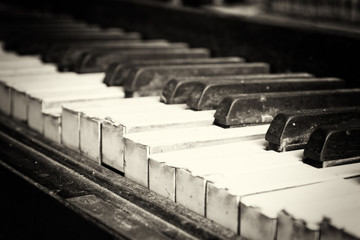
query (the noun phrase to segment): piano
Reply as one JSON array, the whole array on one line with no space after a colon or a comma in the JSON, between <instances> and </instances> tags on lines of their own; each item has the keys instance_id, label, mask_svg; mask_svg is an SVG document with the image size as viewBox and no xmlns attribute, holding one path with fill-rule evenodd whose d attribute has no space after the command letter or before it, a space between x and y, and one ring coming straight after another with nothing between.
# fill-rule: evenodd
<instances>
[{"instance_id":1,"label":"piano","mask_svg":"<svg viewBox=\"0 0 360 240\"><path fill-rule=\"evenodd\" d=\"M359 52L358 1L232 1L159 1L131 0L28 2L19 1L2 1L0 20L0 163L2 195L1 200L0 239L291 239L359 239L359 139L360 95L356 58Z\"/></svg>"}]
</instances>

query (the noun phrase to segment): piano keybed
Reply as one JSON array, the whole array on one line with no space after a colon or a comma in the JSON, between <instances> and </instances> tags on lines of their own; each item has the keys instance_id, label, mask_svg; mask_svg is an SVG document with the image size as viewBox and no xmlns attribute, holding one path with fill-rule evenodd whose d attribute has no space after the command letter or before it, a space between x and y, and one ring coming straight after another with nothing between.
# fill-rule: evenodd
<instances>
[{"instance_id":1,"label":"piano keybed","mask_svg":"<svg viewBox=\"0 0 360 240\"><path fill-rule=\"evenodd\" d=\"M303 150L296 150L279 153L271 150L266 151L265 135L276 111L262 116L262 122L244 127L225 128L214 125L214 115L219 114L222 102L218 102L209 109L194 112L185 102L178 104L164 104L157 95L171 79L192 78L199 80L195 87L200 87L199 82L216 82L223 77L227 81L252 82L265 81L270 66L263 63L243 63L243 59L235 57L212 62L208 60L209 52L205 49L192 50L185 44L172 45L160 39L161 45L142 45L137 33L128 34L121 30L104 30L93 28L83 35L91 39L91 32L99 32L104 35L95 35L93 41L115 41L112 37L105 39L108 33L130 42L111 52L112 45L106 50L92 46L85 46L80 63L71 63L77 72L97 72L80 74L72 73L58 73L56 64L42 63L38 57L18 56L5 50L0 52L0 105L2 114L17 121L25 122L30 129L42 135L49 140L76 151L93 163L97 163L121 173L127 178L166 198L171 200L243 237L250 239L359 239L360 235L357 224L359 219L358 186L359 163L346 164L329 168L317 168L303 163ZM101 82L116 70L105 72L115 62L124 65L129 63L127 79L122 86L106 86ZM58 39L53 34L49 23L41 30L41 25L29 27L43 33L48 33L50 42ZM310 78L318 79L309 74L289 75L278 77L306 82ZM35 36L34 45L28 49L20 41L16 42L23 53L29 53L38 48ZM81 36L78 40L70 29L67 34L81 43L85 42ZM125 98L125 94L135 96L144 96L140 98ZM171 64L180 58L185 64ZM66 46L66 36L58 40ZM348 101L343 106L353 106ZM132 38L136 44L132 45ZM182 52L178 49L187 49Z\"/></svg>"}]
</instances>

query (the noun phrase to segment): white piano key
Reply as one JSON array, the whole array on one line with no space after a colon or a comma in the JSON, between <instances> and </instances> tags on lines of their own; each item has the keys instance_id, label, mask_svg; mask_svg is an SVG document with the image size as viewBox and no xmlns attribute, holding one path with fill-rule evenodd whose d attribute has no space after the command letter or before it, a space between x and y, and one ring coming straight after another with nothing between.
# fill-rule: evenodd
<instances>
[{"instance_id":1,"label":"white piano key","mask_svg":"<svg viewBox=\"0 0 360 240\"><path fill-rule=\"evenodd\" d=\"M19 58L19 60L13 61L0 61L0 69L5 69L24 68L30 68L42 66L49 66L50 64L43 64L39 58L24 58L26 59Z\"/></svg>"},{"instance_id":2,"label":"white piano key","mask_svg":"<svg viewBox=\"0 0 360 240\"><path fill-rule=\"evenodd\" d=\"M89 90L96 89L104 89L108 87L101 83L101 79L91 78L87 79L74 77L76 78L57 79L50 81L35 81L27 83L18 84L14 84L10 89L11 103L11 116L19 120L26 121L27 119L27 108L28 110L27 101L28 95L32 95L44 92L44 93L48 93L52 92L55 94L61 91Z\"/></svg>"},{"instance_id":3,"label":"white piano key","mask_svg":"<svg viewBox=\"0 0 360 240\"><path fill-rule=\"evenodd\" d=\"M0 63L7 63L7 62L15 64L20 64L24 62L33 61L39 61L40 59L40 57L36 55L26 56L20 56L14 53L10 52L2 52L4 53L0 55Z\"/></svg>"},{"instance_id":4,"label":"white piano key","mask_svg":"<svg viewBox=\"0 0 360 240\"><path fill-rule=\"evenodd\" d=\"M360 239L360 230L359 226L360 216L360 209L357 204L356 207L341 211L332 212L332 211L328 212L324 215L324 219L321 225L321 240L332 240L336 239L347 240L351 240ZM351 203L346 203L349 204Z\"/></svg>"},{"instance_id":5,"label":"white piano key","mask_svg":"<svg viewBox=\"0 0 360 240\"><path fill-rule=\"evenodd\" d=\"M125 176L144 186L148 186L148 159L150 154L185 149L214 145L224 143L228 143L246 140L263 138L266 131L269 125L261 125L259 126L252 126L241 128L236 128L226 129L216 126L194 127L190 128L165 130L160 131L137 133L127 134L125 137L125 144L126 148L125 153Z\"/></svg>"},{"instance_id":6,"label":"white piano key","mask_svg":"<svg viewBox=\"0 0 360 240\"><path fill-rule=\"evenodd\" d=\"M61 108L49 108L51 109L46 109L42 112L43 124L43 133L45 137L51 140L60 144L61 142Z\"/></svg>"},{"instance_id":7,"label":"white piano key","mask_svg":"<svg viewBox=\"0 0 360 240\"><path fill-rule=\"evenodd\" d=\"M78 79L103 79L105 73L97 74L99 73L91 74L86 74L64 73L60 73L56 72L56 73L45 74L41 75L31 75L3 77L0 78L0 110L7 115L11 115L12 105L11 100L12 102L12 87L14 87L18 84L29 84L37 82L50 82L57 81L60 79L72 79L76 77Z\"/></svg>"},{"instance_id":8,"label":"white piano key","mask_svg":"<svg viewBox=\"0 0 360 240\"><path fill-rule=\"evenodd\" d=\"M47 65L45 66L37 66L29 68L24 68L18 67L20 68L4 69L0 69L0 75L1 77L6 76L17 76L21 75L25 76L30 75L37 75L53 73L57 73L57 69L56 66L52 65Z\"/></svg>"},{"instance_id":9,"label":"white piano key","mask_svg":"<svg viewBox=\"0 0 360 240\"><path fill-rule=\"evenodd\" d=\"M197 112L190 110L184 110L188 108L185 104L173 105L167 105L159 102L151 103L144 103L139 106L139 101L129 101L122 106L111 106L107 109L89 109L81 114L80 119L80 151L91 159L97 161L101 161L101 146L105 146L105 150L108 143L110 147L118 149L120 155L123 155L124 144L122 139L124 134L131 132L154 131L158 129L208 125L212 124L214 111L201 112ZM100 129L103 122L112 120L112 122L116 121L117 128L122 128L122 135L117 135L119 144L114 146L114 142L107 142L108 136L101 133ZM105 161L104 163L123 172L123 163L116 163L112 164L115 160ZM117 164L121 168L116 168ZM103 140L102 144L99 143Z\"/></svg>"},{"instance_id":10,"label":"white piano key","mask_svg":"<svg viewBox=\"0 0 360 240\"><path fill-rule=\"evenodd\" d=\"M273 190L278 189L283 189L276 191L249 191L249 186L244 186L242 190L240 188L242 183L238 182L239 187L228 187L227 190L222 192L223 196L218 195L214 200L223 198L227 195L231 196L236 196L240 201L240 231L242 236L254 239L274 239L276 235L277 215L280 210L286 207L288 203L295 202L311 201L311 199L315 199L321 197L327 197L336 196L336 194L344 194L348 192L354 192L355 185L358 190L358 183L355 184L348 180L341 180L345 176L356 175L359 166L353 167L355 166L344 166L341 174L326 171L331 168L321 169L317 169L313 168L308 171L304 171L300 169L291 170L292 174L286 173L280 175L289 175L283 181L282 187L274 185ZM251 186L256 190L258 184L252 182ZM269 174L263 173L262 177L266 177L269 182ZM215 190L219 187L209 184ZM297 170L300 170L297 177L295 174ZM339 189L337 192L331 189ZM274 175L279 173L272 172ZM211 192L210 187L207 191ZM286 190L286 184L288 187ZM214 190L214 196L216 195ZM277 178L278 176L273 176Z\"/></svg>"},{"instance_id":11,"label":"white piano key","mask_svg":"<svg viewBox=\"0 0 360 240\"><path fill-rule=\"evenodd\" d=\"M243 141L236 143L231 143L185 150L174 151L155 154L151 154L149 160L149 189L174 201L175 201L175 169L180 168L187 169L192 165L203 166L209 169L208 172L212 173L216 172L219 168L225 168L233 161L238 161L239 157L245 152L254 151L258 153L264 151L266 141L262 139L255 140ZM210 163L212 168L208 168Z\"/></svg>"},{"instance_id":12,"label":"white piano key","mask_svg":"<svg viewBox=\"0 0 360 240\"><path fill-rule=\"evenodd\" d=\"M42 131L42 125L43 125L41 116L44 109L58 107L67 102L76 102L96 100L103 99L108 99L116 97L123 97L124 95L123 91L121 87L113 87L115 88L104 89L76 91L67 91L51 92L47 93L43 92L35 94L28 95L27 102L28 110L28 114L27 118L29 127L41 133Z\"/></svg>"},{"instance_id":13,"label":"white piano key","mask_svg":"<svg viewBox=\"0 0 360 240\"><path fill-rule=\"evenodd\" d=\"M319 238L320 234L320 224L324 216L337 216L339 213L349 211L349 210L353 211L360 208L360 191L355 191L355 192L348 194L329 198L303 202L287 203L285 209L278 214L278 219L277 240L284 240L297 238L302 239ZM360 219L353 219L353 221L359 221ZM336 189L332 190L336 192ZM336 223L336 217L334 219Z\"/></svg>"},{"instance_id":14,"label":"white piano key","mask_svg":"<svg viewBox=\"0 0 360 240\"><path fill-rule=\"evenodd\" d=\"M6 115L10 116L11 112L10 88L7 86L0 83L0 111Z\"/></svg>"},{"instance_id":15,"label":"white piano key","mask_svg":"<svg viewBox=\"0 0 360 240\"><path fill-rule=\"evenodd\" d=\"M97 111L99 109L103 109L110 105L128 106L128 108L132 108L133 104L138 105L143 105L154 104L154 103L158 104L159 100L159 97L149 97L130 99L124 99L123 96L105 100L87 101L75 103L69 103L63 104L62 109L62 143L66 146L72 149L80 151L80 117L81 113L87 110Z\"/></svg>"},{"instance_id":16,"label":"white piano key","mask_svg":"<svg viewBox=\"0 0 360 240\"><path fill-rule=\"evenodd\" d=\"M254 152L244 150L237 154L237 158L235 157L224 160L224 159L219 158L209 162L205 163L188 164L185 168L177 167L176 174L176 196L177 202L193 211L206 216L218 223L225 225L232 230L236 230L237 219L226 214L228 212L235 214L238 212L230 212L239 204L234 205L226 204L227 198L217 202L213 202L212 195L207 195L207 190L203 188L208 181L213 183L221 180L230 175L245 175L253 172L256 174L259 170L271 171L276 168L288 166L296 166L300 165L300 158L291 154L284 155L282 158L277 158L273 152L266 153ZM226 211L219 212L217 206L220 203L224 203L221 209ZM219 162L227 167L220 167ZM193 204L197 202L197 206Z\"/></svg>"}]
</instances>

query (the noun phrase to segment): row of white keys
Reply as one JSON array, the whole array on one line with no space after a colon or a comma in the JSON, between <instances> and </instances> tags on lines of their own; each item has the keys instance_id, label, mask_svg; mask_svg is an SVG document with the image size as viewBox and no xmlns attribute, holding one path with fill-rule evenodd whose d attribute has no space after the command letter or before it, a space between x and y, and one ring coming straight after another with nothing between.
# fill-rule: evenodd
<instances>
[{"instance_id":1,"label":"row of white keys","mask_svg":"<svg viewBox=\"0 0 360 240\"><path fill-rule=\"evenodd\" d=\"M305 239L309 238L316 239L322 236L323 232L321 229L321 222L325 216L329 218L335 224L348 231L353 229L354 224L341 224L342 220L339 218L346 213L349 223L355 222L359 223L360 203L360 191L358 190L348 194L336 196L329 198L324 198L317 200L298 202L296 205L292 204L288 204L278 215L278 222L277 239L284 240L294 238ZM350 231L354 235L357 231L357 236L360 237L359 230L355 231ZM330 191L337 191L334 188Z\"/></svg>"},{"instance_id":2,"label":"row of white keys","mask_svg":"<svg viewBox=\"0 0 360 240\"><path fill-rule=\"evenodd\" d=\"M146 105L159 102L157 97L144 97L146 98L126 99L122 98L118 98L106 100L102 100L86 102L74 103L67 103L62 105L61 117L62 121L62 127L61 131L62 139L62 143L66 146L70 148L75 150L80 151L80 121L81 115L86 113L90 115L90 112L96 111L97 113L93 113L93 115L100 115L103 111L107 112L111 111L112 112L116 111L111 108L109 109L108 105L113 106L125 107L129 101L136 103L136 105Z\"/></svg>"},{"instance_id":3,"label":"row of white keys","mask_svg":"<svg viewBox=\"0 0 360 240\"><path fill-rule=\"evenodd\" d=\"M28 113L27 119L29 127L41 133L42 133L43 124L42 119L42 111L48 108L58 107L65 103L70 102L93 101L104 99L110 99L115 98L124 97L124 93L122 87L114 87L112 88L99 88L80 90L76 90L70 91L68 90L52 92L38 92L28 95L27 101Z\"/></svg>"},{"instance_id":4,"label":"row of white keys","mask_svg":"<svg viewBox=\"0 0 360 240\"><path fill-rule=\"evenodd\" d=\"M7 86L10 86L9 92L10 96L11 107L11 116L19 120L26 121L28 115L27 111L27 107L28 97L43 92L52 93L56 94L57 92L66 91L88 90L95 89L99 89L106 88L101 81L103 74L89 74L85 75L69 74L65 75L57 74L56 77L53 75L44 75L36 77L28 78L21 77L10 79L13 81L7 82Z\"/></svg>"},{"instance_id":5,"label":"row of white keys","mask_svg":"<svg viewBox=\"0 0 360 240\"><path fill-rule=\"evenodd\" d=\"M0 109L3 112L8 115L12 115L12 102L18 98L23 98L19 101L24 101L26 94L22 88L30 88L35 85L40 85L40 88L45 88L51 92L54 83L61 81L67 82L65 81L73 82L77 79L78 74L70 73L59 74L58 72L54 73L38 75L20 76L14 76L8 77L0 76L0 93L1 91L0 100L1 100ZM86 76L78 77L83 80L88 79L90 83L94 82L87 74ZM14 96L18 94L25 96ZM100 80L96 80L96 82L100 82ZM102 77L99 74L98 77Z\"/></svg>"},{"instance_id":6,"label":"row of white keys","mask_svg":"<svg viewBox=\"0 0 360 240\"><path fill-rule=\"evenodd\" d=\"M123 171L123 159L125 147L123 135L133 132L154 131L161 129L169 129L181 127L189 127L209 125L212 124L214 111L200 112L195 112L191 110L185 110L186 105L179 105L167 106L159 103L155 105L139 106L135 108L115 108L116 113L107 114L108 123L107 127L114 124L117 126L114 128L115 132L105 131L102 135L98 134L94 136L89 135L82 137L81 135L80 148L82 152L90 153L93 148L91 144L92 140L95 137L102 138L104 148L103 151L105 157L102 162L118 170ZM82 128L80 132L83 133L88 133L87 129L98 126L101 127L100 124L104 118L101 115L101 118L92 117L92 115L83 114L80 119ZM111 139L115 138L118 144L115 145L118 152L116 155L111 155L111 151L110 147L114 147L113 142L111 145ZM91 157L99 158L101 154L99 151L96 155L92 155ZM87 139L86 143L83 139Z\"/></svg>"},{"instance_id":7,"label":"row of white keys","mask_svg":"<svg viewBox=\"0 0 360 240\"><path fill-rule=\"evenodd\" d=\"M345 209L341 209L341 211L328 211L323 214L324 218L321 224L321 240L331 240L335 239L346 240L351 240L360 239L360 230L359 226L360 218L359 195L352 195L348 198L344 198L341 202L334 204L338 205L353 206L353 207Z\"/></svg>"},{"instance_id":8,"label":"row of white keys","mask_svg":"<svg viewBox=\"0 0 360 240\"><path fill-rule=\"evenodd\" d=\"M359 196L359 179L336 179L319 183L276 191L247 196L241 198L241 209L240 230L242 235L249 235L254 239L294 239L319 239L320 231L320 222L324 216L331 216L334 221L338 221L336 215L347 209L352 209L356 217L359 212L359 204L352 201ZM359 218L355 219L351 220L359 223ZM352 166L358 169L360 164ZM351 218L351 214L349 214L348 218Z\"/></svg>"},{"instance_id":9,"label":"row of white keys","mask_svg":"<svg viewBox=\"0 0 360 240\"><path fill-rule=\"evenodd\" d=\"M42 112L43 126L43 131L44 136L58 143L62 143L62 144L75 150L78 150L79 142L79 120L80 118L77 111L74 117L73 112L65 107L69 106L71 110L84 107L96 106L103 107L109 104L116 103L123 99L122 95L121 97L118 97L93 101L85 101L73 103L65 103L60 107L46 109ZM62 128L64 127L67 133L63 134ZM62 135L64 135L66 139L62 140ZM67 120L62 122L62 118L64 118ZM68 116L70 113L70 122Z\"/></svg>"},{"instance_id":10,"label":"row of white keys","mask_svg":"<svg viewBox=\"0 0 360 240\"><path fill-rule=\"evenodd\" d=\"M81 152L90 158L99 162L101 161L101 149L102 133L101 135L102 122L106 119L121 119L117 129L124 133L124 127L120 124L127 121L132 123L137 121L140 119L150 119L151 113L164 114L162 115L172 114L174 110L183 109L184 105L170 108L162 103L162 105L157 102L152 102L150 97L150 101L146 101L146 99L139 98L134 100L128 99L122 101L115 105L109 105L102 109L96 108L84 110L80 115L80 137L79 148ZM123 144L118 145L114 145L114 142L109 144L122 154ZM122 139L123 134L119 134L118 138ZM122 171L122 168L117 170Z\"/></svg>"},{"instance_id":11,"label":"row of white keys","mask_svg":"<svg viewBox=\"0 0 360 240\"><path fill-rule=\"evenodd\" d=\"M211 219L237 232L238 228L238 210L239 201L243 196L280 189L314 183L340 177L355 175L360 170L353 166L346 166L335 169L316 169L301 163L302 151L289 152L280 154L272 151L267 152L261 149L263 140L249 141L236 144L229 144L215 147L151 155L149 163L149 185L150 189L174 200L190 209ZM218 165L222 162L226 167ZM276 224L270 223L273 228ZM242 233L249 237L246 232ZM248 149L258 149L253 151ZM271 231L270 235L275 233ZM258 229L254 230L262 232Z\"/></svg>"},{"instance_id":12,"label":"row of white keys","mask_svg":"<svg viewBox=\"0 0 360 240\"><path fill-rule=\"evenodd\" d=\"M183 150L150 155L149 164L149 188L153 191L182 204L201 215L205 215L205 191L206 181L210 180L215 181L221 179L225 173L232 174L244 173L272 167L287 165L299 164L299 157L293 161L289 160L291 153L286 153L278 157L275 152L268 152L268 157L275 156L270 160L265 158L264 139L258 139L256 140L248 140L227 144L222 144L214 146L187 150Z\"/></svg>"},{"instance_id":13,"label":"row of white keys","mask_svg":"<svg viewBox=\"0 0 360 240\"><path fill-rule=\"evenodd\" d=\"M161 129L168 129L182 127L188 127L208 125L212 125L214 111L209 111L199 112L188 110L185 104L173 105L166 105L159 102L159 97L143 97L145 98L125 99L103 106L102 105L96 106L83 104L83 106L63 105L63 138L65 143L71 147L79 150L90 158L96 161L104 160L102 162L120 171L123 171L124 140L123 137L126 133L149 131L155 131ZM75 136L69 137L74 133L69 131L77 125L80 125L80 136L78 141ZM101 145L104 148L100 149Z\"/></svg>"},{"instance_id":14,"label":"row of white keys","mask_svg":"<svg viewBox=\"0 0 360 240\"><path fill-rule=\"evenodd\" d=\"M177 150L195 148L235 142L246 140L263 138L268 127L268 125L251 126L242 128L232 128L226 129L212 125L208 126L162 130L151 132L146 132L127 134L125 137L125 176L144 186L148 186L148 159L151 154L173 151Z\"/></svg>"},{"instance_id":15,"label":"row of white keys","mask_svg":"<svg viewBox=\"0 0 360 240\"><path fill-rule=\"evenodd\" d=\"M291 167L285 167L273 170L269 172L265 171L260 172L256 175L246 175L239 178L230 179L229 183L227 184L228 193L238 197L241 203L243 197L257 194L263 192L269 192L280 189L291 188L314 183L328 181L333 179L356 175L358 174L360 165L337 167L340 172L334 172L331 168L317 169L303 163L303 165ZM244 216L243 213L247 212L241 207L240 234L246 238L253 239L274 239L276 232L276 226L271 221L268 225L263 223L256 225L252 219ZM246 184L244 185L243 181L247 181L252 185ZM212 194L209 187L208 189L208 195Z\"/></svg>"}]
</instances>

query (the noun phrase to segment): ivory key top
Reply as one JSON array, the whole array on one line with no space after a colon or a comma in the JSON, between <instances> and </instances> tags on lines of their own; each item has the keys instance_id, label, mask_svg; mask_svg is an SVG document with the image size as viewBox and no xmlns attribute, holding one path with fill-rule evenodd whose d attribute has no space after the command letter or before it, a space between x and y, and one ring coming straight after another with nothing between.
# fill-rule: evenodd
<instances>
[{"instance_id":1,"label":"ivory key top","mask_svg":"<svg viewBox=\"0 0 360 240\"><path fill-rule=\"evenodd\" d=\"M286 232L294 236L298 235L296 231L292 231L290 227L286 229L278 223L278 215L282 209L289 209L289 206L300 206L328 200L330 199L353 194L358 194L359 184L353 179L346 180L340 177L331 180L290 188L244 196L240 200L240 229L241 235L251 237L254 239L265 239L265 236L270 239L276 238L278 232L278 237ZM315 231L309 231L309 228L306 229L306 223L301 221L301 218L297 218L299 226L303 225L302 229L305 232L300 231L298 236L305 234L314 238L318 233L318 228L317 224L309 223L308 227L310 227ZM279 226L279 233L277 227Z\"/></svg>"},{"instance_id":2,"label":"ivory key top","mask_svg":"<svg viewBox=\"0 0 360 240\"><path fill-rule=\"evenodd\" d=\"M242 128L226 129L215 126L211 126L183 128L168 130L162 130L151 132L147 132L127 134L125 137L125 176L144 186L148 186L148 161L150 154L177 150L194 148L234 142L253 139L258 139L263 137L269 125L261 125Z\"/></svg>"},{"instance_id":3,"label":"ivory key top","mask_svg":"<svg viewBox=\"0 0 360 240\"><path fill-rule=\"evenodd\" d=\"M355 222L359 222L360 203L359 199L360 195L360 191L355 191L350 193L329 198L325 198L314 200L289 203L285 205L283 210L278 213L278 219L277 240L284 240L296 238L301 239L311 239L322 238L321 222L324 217L329 216L334 222L338 221L337 216L348 213L348 218ZM355 212L357 212L357 217L353 217ZM336 191L339 189L334 189L331 191ZM347 226L343 225L342 227L346 228Z\"/></svg>"},{"instance_id":4,"label":"ivory key top","mask_svg":"<svg viewBox=\"0 0 360 240\"><path fill-rule=\"evenodd\" d=\"M82 112L89 110L92 111L97 111L101 113L101 109L107 109L103 111L109 111L108 106L118 106L119 108L123 107L128 106L128 108L134 108L134 105L143 105L158 104L158 97L149 97L129 99L124 99L123 96L115 96L115 97L108 99L78 102L76 103L68 103L62 104L62 114L61 112L62 124L61 132L62 138L62 143L66 146L70 148L75 150L80 151L80 119ZM110 111L116 111L111 109L110 109Z\"/></svg>"},{"instance_id":5,"label":"ivory key top","mask_svg":"<svg viewBox=\"0 0 360 240\"><path fill-rule=\"evenodd\" d=\"M125 96L122 89L115 88L113 89L109 89L105 88L105 89L78 90L70 91L69 90L56 92L40 92L29 95L27 99L28 113L27 119L29 127L41 133L43 124L42 121L42 111L47 108L51 108L61 106L61 104L68 102L77 102L93 100L106 99L121 97Z\"/></svg>"},{"instance_id":6,"label":"ivory key top","mask_svg":"<svg viewBox=\"0 0 360 240\"><path fill-rule=\"evenodd\" d=\"M210 125L213 121L212 116L207 115L201 118L195 114L188 116L192 112L184 110L186 106L176 106L170 107L159 103L155 104L147 103L140 105L134 100L132 105L124 106L115 106L102 109L94 109L84 110L80 116L80 151L91 159L98 162L102 162L120 171L123 171L123 165L122 161L124 149L123 139L123 135L130 132L153 131L157 129L172 128L182 124L188 126L206 124ZM116 135L117 142L107 142L109 137L105 131L103 134L102 127L104 122L115 122L114 134ZM116 158L105 158L104 162L101 155L105 156L110 147L117 150L119 156L113 156ZM116 160L120 158L118 163ZM116 166L122 166L119 168ZM108 159L111 161L106 161Z\"/></svg>"},{"instance_id":7,"label":"ivory key top","mask_svg":"<svg viewBox=\"0 0 360 240\"><path fill-rule=\"evenodd\" d=\"M321 224L321 240L331 240L335 239L348 240L356 240L360 239L360 233L358 224L360 219L360 215L359 206L354 208L350 208L345 211L338 212L332 213L332 212L324 214L324 218Z\"/></svg>"}]
</instances>

